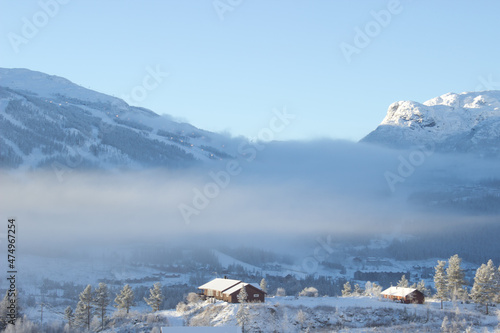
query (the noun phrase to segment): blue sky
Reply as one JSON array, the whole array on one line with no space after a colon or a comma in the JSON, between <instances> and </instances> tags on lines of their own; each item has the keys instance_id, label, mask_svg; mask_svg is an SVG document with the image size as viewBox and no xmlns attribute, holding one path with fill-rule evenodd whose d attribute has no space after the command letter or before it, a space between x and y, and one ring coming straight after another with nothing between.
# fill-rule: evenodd
<instances>
[{"instance_id":1,"label":"blue sky","mask_svg":"<svg viewBox=\"0 0 500 333\"><path fill-rule=\"evenodd\" d=\"M380 124L390 103L400 100L424 101L448 92L500 89L500 72L498 65L500 46L500 1L388 1L196 0L149 0L143 1L113 0L60 0L18 1L0 0L0 68L26 68L64 77L85 87L119 97L142 91L147 93L128 100L134 104L170 115L204 129L252 137L268 126L274 110L285 108L297 118L275 138L280 140L326 138L359 140ZM347 44L358 49L347 58L340 47ZM155 70L169 74L156 81L147 76ZM371 35L363 40L358 31ZM32 23L37 31L27 28Z\"/></svg>"}]
</instances>

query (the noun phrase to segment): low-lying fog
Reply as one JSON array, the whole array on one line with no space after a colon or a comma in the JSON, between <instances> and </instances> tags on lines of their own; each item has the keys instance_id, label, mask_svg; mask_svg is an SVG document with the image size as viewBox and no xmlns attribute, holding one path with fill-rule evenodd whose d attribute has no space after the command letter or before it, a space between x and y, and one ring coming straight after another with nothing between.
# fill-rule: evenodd
<instances>
[{"instance_id":1,"label":"low-lying fog","mask_svg":"<svg viewBox=\"0 0 500 333\"><path fill-rule=\"evenodd\" d=\"M437 154L424 148L398 152L350 142L320 140L308 142L265 143L247 155L234 160L226 160L203 167L181 170L108 171L56 170L32 171L27 173L5 172L1 174L1 215L4 220L10 217L17 218L19 229L18 239L25 244L40 246L57 244L89 246L93 244L188 243L239 244L271 248L276 244L289 244L318 234L349 235L437 232L464 224L498 222L498 216L489 214L466 214L443 209L431 210L408 201L409 195L416 191L436 189L447 190L456 185L476 184L479 180L500 179L500 172L496 161Z\"/></svg>"}]
</instances>

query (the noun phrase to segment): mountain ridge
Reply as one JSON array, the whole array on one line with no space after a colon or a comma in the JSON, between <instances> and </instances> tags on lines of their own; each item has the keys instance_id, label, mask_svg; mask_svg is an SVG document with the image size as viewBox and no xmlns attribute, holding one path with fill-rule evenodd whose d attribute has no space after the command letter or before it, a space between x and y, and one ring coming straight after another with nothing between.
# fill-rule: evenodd
<instances>
[{"instance_id":1,"label":"mountain ridge","mask_svg":"<svg viewBox=\"0 0 500 333\"><path fill-rule=\"evenodd\" d=\"M500 91L483 91L481 92L448 93L434 98L422 103L410 101L401 101L391 104L384 119L376 129L363 138L360 142L372 143L400 149L405 149L424 144L434 143L438 152L473 153L489 156L498 156L499 152L500 136Z\"/></svg>"},{"instance_id":2,"label":"mountain ridge","mask_svg":"<svg viewBox=\"0 0 500 333\"><path fill-rule=\"evenodd\" d=\"M171 117L159 115L148 109L130 106L123 100L81 87L63 78L25 69L8 69L0 68L0 143L3 148L0 154L0 167L19 169L32 169L59 166L94 168L186 167L205 161L233 158L235 149L231 145L232 141L222 135L202 130L187 123L174 122Z\"/></svg>"}]
</instances>

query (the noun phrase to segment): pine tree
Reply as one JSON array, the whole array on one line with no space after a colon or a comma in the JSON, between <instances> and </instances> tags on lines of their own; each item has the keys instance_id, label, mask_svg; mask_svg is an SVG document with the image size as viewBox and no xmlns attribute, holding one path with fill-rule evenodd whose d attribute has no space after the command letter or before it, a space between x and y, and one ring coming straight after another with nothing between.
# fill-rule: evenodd
<instances>
[{"instance_id":1,"label":"pine tree","mask_svg":"<svg viewBox=\"0 0 500 333\"><path fill-rule=\"evenodd\" d=\"M7 325L8 318L7 317L7 309L9 304L8 291L7 291L4 298L3 299L0 303L0 329L3 330Z\"/></svg>"},{"instance_id":2,"label":"pine tree","mask_svg":"<svg viewBox=\"0 0 500 333\"><path fill-rule=\"evenodd\" d=\"M457 298L461 298L461 294L463 290L463 286L465 286L465 279L464 281L465 274L460 266L462 259L456 254L449 258L448 264L448 268L446 269L447 283L448 291L454 299Z\"/></svg>"},{"instance_id":3,"label":"pine tree","mask_svg":"<svg viewBox=\"0 0 500 333\"><path fill-rule=\"evenodd\" d=\"M87 310L83 302L82 301L78 301L74 314L73 325L76 327L82 328L87 326L88 328L87 319Z\"/></svg>"},{"instance_id":4,"label":"pine tree","mask_svg":"<svg viewBox=\"0 0 500 333\"><path fill-rule=\"evenodd\" d=\"M365 289L364 294L366 296L372 296L372 283L369 281L368 280L365 284L365 288L363 289Z\"/></svg>"},{"instance_id":5,"label":"pine tree","mask_svg":"<svg viewBox=\"0 0 500 333\"><path fill-rule=\"evenodd\" d=\"M482 304L486 306L486 314L488 314L488 305L496 298L495 291L496 268L493 264L492 260L489 260L487 264L483 264L477 269L472 290L471 291L471 297L475 303Z\"/></svg>"},{"instance_id":6,"label":"pine tree","mask_svg":"<svg viewBox=\"0 0 500 333\"><path fill-rule=\"evenodd\" d=\"M448 331L449 321L448 317L446 315L443 319L441 326L441 330L442 332L446 332Z\"/></svg>"},{"instance_id":7,"label":"pine tree","mask_svg":"<svg viewBox=\"0 0 500 333\"><path fill-rule=\"evenodd\" d=\"M135 305L134 299L135 297L132 289L127 283L116 297L114 301L116 303L115 307L119 309L126 309L126 313L128 314L131 307Z\"/></svg>"},{"instance_id":8,"label":"pine tree","mask_svg":"<svg viewBox=\"0 0 500 333\"><path fill-rule=\"evenodd\" d=\"M247 302L248 296L245 286L242 286L239 293L237 297L239 303L243 303Z\"/></svg>"},{"instance_id":9,"label":"pine tree","mask_svg":"<svg viewBox=\"0 0 500 333\"><path fill-rule=\"evenodd\" d=\"M405 275L402 275L401 280L398 282L397 287L406 288L410 287L409 286L409 282L406 278Z\"/></svg>"},{"instance_id":10,"label":"pine tree","mask_svg":"<svg viewBox=\"0 0 500 333\"><path fill-rule=\"evenodd\" d=\"M110 303L109 295L107 285L104 283L99 283L99 285L95 292L93 303L95 306L97 315L101 320L101 330L104 330L106 317L107 307Z\"/></svg>"},{"instance_id":11,"label":"pine tree","mask_svg":"<svg viewBox=\"0 0 500 333\"><path fill-rule=\"evenodd\" d=\"M149 306L151 306L153 312L159 311L161 305L164 298L162 294L161 285L159 282L154 284L153 289L150 289L150 297L148 298L144 298L144 299Z\"/></svg>"},{"instance_id":12,"label":"pine tree","mask_svg":"<svg viewBox=\"0 0 500 333\"><path fill-rule=\"evenodd\" d=\"M73 325L74 318L74 314L72 309L71 306L68 306L65 310L65 319L66 319L68 323L68 327L71 329Z\"/></svg>"},{"instance_id":13,"label":"pine tree","mask_svg":"<svg viewBox=\"0 0 500 333\"><path fill-rule=\"evenodd\" d=\"M445 269L446 261L438 261L438 265L436 266L435 267L435 272L434 279L435 287L437 291L436 297L441 300L441 309L443 309L443 300L447 299L448 292L447 287L447 281L445 273Z\"/></svg>"},{"instance_id":14,"label":"pine tree","mask_svg":"<svg viewBox=\"0 0 500 333\"><path fill-rule=\"evenodd\" d=\"M430 296L430 290L426 287L425 282L426 281L422 280L416 285L416 289L426 296Z\"/></svg>"},{"instance_id":15,"label":"pine tree","mask_svg":"<svg viewBox=\"0 0 500 333\"><path fill-rule=\"evenodd\" d=\"M382 291L382 287L376 283L374 282L372 285L372 295L378 297L379 297Z\"/></svg>"},{"instance_id":16,"label":"pine tree","mask_svg":"<svg viewBox=\"0 0 500 333\"><path fill-rule=\"evenodd\" d=\"M260 289L266 293L267 293L267 283L265 279L263 277L260 283Z\"/></svg>"},{"instance_id":17,"label":"pine tree","mask_svg":"<svg viewBox=\"0 0 500 333\"><path fill-rule=\"evenodd\" d=\"M242 286L239 293L237 297L240 304L236 316L238 323L242 328L242 332L245 332L245 326L247 323L249 319L249 312L247 307L246 304L248 297L245 286Z\"/></svg>"},{"instance_id":18,"label":"pine tree","mask_svg":"<svg viewBox=\"0 0 500 333\"><path fill-rule=\"evenodd\" d=\"M497 271L496 272L496 296L495 303L500 303L500 266L499 266ZM498 315L500 319L500 310L498 314ZM500 329L500 326L499 327Z\"/></svg>"},{"instance_id":19,"label":"pine tree","mask_svg":"<svg viewBox=\"0 0 500 333\"><path fill-rule=\"evenodd\" d=\"M296 319L299 324L301 329L304 329L307 318L306 314L304 313L302 309L300 309L297 314Z\"/></svg>"},{"instance_id":20,"label":"pine tree","mask_svg":"<svg viewBox=\"0 0 500 333\"><path fill-rule=\"evenodd\" d=\"M92 288L89 284L85 289L79 296L79 301L76 308L75 313L75 323L80 327L86 327L89 331L93 315L93 309L92 305L93 301Z\"/></svg>"},{"instance_id":21,"label":"pine tree","mask_svg":"<svg viewBox=\"0 0 500 333\"><path fill-rule=\"evenodd\" d=\"M348 280L343 286L342 295L343 297L347 297L352 295L352 289L350 284Z\"/></svg>"},{"instance_id":22,"label":"pine tree","mask_svg":"<svg viewBox=\"0 0 500 333\"><path fill-rule=\"evenodd\" d=\"M9 290L7 290L5 297L3 301L4 303L5 301L5 310L7 311L7 307L12 306L10 305L15 304L15 318L19 319L24 317L21 311L21 308L18 295L18 291L16 288L13 292L9 292ZM7 316L7 312L3 312L2 316L5 320L6 324L10 324L14 323L14 319L11 317ZM10 293L10 298L9 296ZM12 311L14 310L9 310Z\"/></svg>"},{"instance_id":23,"label":"pine tree","mask_svg":"<svg viewBox=\"0 0 500 333\"><path fill-rule=\"evenodd\" d=\"M363 292L359 285L359 284L356 283L354 286L354 290L352 294L356 296L362 296Z\"/></svg>"}]
</instances>

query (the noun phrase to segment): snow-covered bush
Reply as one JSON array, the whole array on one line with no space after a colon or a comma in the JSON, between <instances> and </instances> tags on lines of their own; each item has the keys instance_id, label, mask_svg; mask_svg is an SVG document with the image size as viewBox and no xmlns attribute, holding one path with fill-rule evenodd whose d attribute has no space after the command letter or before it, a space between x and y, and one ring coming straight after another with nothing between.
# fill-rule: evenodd
<instances>
[{"instance_id":1,"label":"snow-covered bush","mask_svg":"<svg viewBox=\"0 0 500 333\"><path fill-rule=\"evenodd\" d=\"M312 297L318 297L319 294L317 289L313 287L305 287L299 294L299 296Z\"/></svg>"},{"instance_id":2,"label":"snow-covered bush","mask_svg":"<svg viewBox=\"0 0 500 333\"><path fill-rule=\"evenodd\" d=\"M296 317L296 319L299 324L302 330L306 325L306 323L307 317L305 313L304 313L302 309L300 309L297 314Z\"/></svg>"},{"instance_id":3,"label":"snow-covered bush","mask_svg":"<svg viewBox=\"0 0 500 333\"><path fill-rule=\"evenodd\" d=\"M176 311L182 313L186 312L188 309L188 305L183 302L179 302L176 307Z\"/></svg>"},{"instance_id":4,"label":"snow-covered bush","mask_svg":"<svg viewBox=\"0 0 500 333\"><path fill-rule=\"evenodd\" d=\"M201 297L197 294L193 292L190 292L186 298L186 299L188 303L199 303L201 301Z\"/></svg>"},{"instance_id":5,"label":"snow-covered bush","mask_svg":"<svg viewBox=\"0 0 500 333\"><path fill-rule=\"evenodd\" d=\"M30 321L25 317L23 319L19 318L17 320L15 324L16 325L7 325L6 329L2 332L9 333L37 333L39 330L39 326Z\"/></svg>"},{"instance_id":6,"label":"snow-covered bush","mask_svg":"<svg viewBox=\"0 0 500 333\"><path fill-rule=\"evenodd\" d=\"M284 288L279 287L278 289L277 287L276 296L286 296L286 292Z\"/></svg>"}]
</instances>

